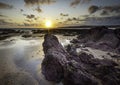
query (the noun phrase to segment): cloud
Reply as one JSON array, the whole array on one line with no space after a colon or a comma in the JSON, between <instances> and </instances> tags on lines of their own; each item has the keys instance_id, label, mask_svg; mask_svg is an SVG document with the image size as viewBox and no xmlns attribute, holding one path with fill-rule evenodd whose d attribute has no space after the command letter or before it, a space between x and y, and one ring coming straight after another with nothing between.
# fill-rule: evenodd
<instances>
[{"instance_id":1,"label":"cloud","mask_svg":"<svg viewBox=\"0 0 120 85\"><path fill-rule=\"evenodd\" d=\"M71 6L76 6L81 3L83 4L84 3L88 3L93 0L73 0L70 5Z\"/></svg>"},{"instance_id":2,"label":"cloud","mask_svg":"<svg viewBox=\"0 0 120 85\"><path fill-rule=\"evenodd\" d=\"M24 20L31 23L33 21L29 19Z\"/></svg>"},{"instance_id":3,"label":"cloud","mask_svg":"<svg viewBox=\"0 0 120 85\"><path fill-rule=\"evenodd\" d=\"M40 24L28 22L24 22L21 24L17 24L17 26L22 27L36 27L40 26Z\"/></svg>"},{"instance_id":4,"label":"cloud","mask_svg":"<svg viewBox=\"0 0 120 85\"><path fill-rule=\"evenodd\" d=\"M78 17L79 18L74 17L73 18L69 18L64 21L65 23L70 22L77 22L77 23L81 21L83 21L83 19L82 19Z\"/></svg>"},{"instance_id":5,"label":"cloud","mask_svg":"<svg viewBox=\"0 0 120 85\"><path fill-rule=\"evenodd\" d=\"M102 9L112 12L120 12L120 6L118 5L114 6L105 6L100 9Z\"/></svg>"},{"instance_id":6,"label":"cloud","mask_svg":"<svg viewBox=\"0 0 120 85\"><path fill-rule=\"evenodd\" d=\"M25 16L30 19L35 18L35 15L32 14L30 15Z\"/></svg>"},{"instance_id":7,"label":"cloud","mask_svg":"<svg viewBox=\"0 0 120 85\"><path fill-rule=\"evenodd\" d=\"M82 24L84 21L85 20L80 17L70 17L72 18L68 18L63 21L59 21L58 24L67 25L68 25L75 24L73 25L78 24Z\"/></svg>"},{"instance_id":8,"label":"cloud","mask_svg":"<svg viewBox=\"0 0 120 85\"><path fill-rule=\"evenodd\" d=\"M93 0L81 0L83 4L84 3L88 3Z\"/></svg>"},{"instance_id":9,"label":"cloud","mask_svg":"<svg viewBox=\"0 0 120 85\"><path fill-rule=\"evenodd\" d=\"M30 22L35 21L33 20L37 21L39 17L36 17L36 16L32 14L28 15L27 14L23 14L25 17L26 15L26 17L25 21Z\"/></svg>"},{"instance_id":10,"label":"cloud","mask_svg":"<svg viewBox=\"0 0 120 85\"><path fill-rule=\"evenodd\" d=\"M0 2L0 9L12 9L13 7L14 6L4 3Z\"/></svg>"},{"instance_id":11,"label":"cloud","mask_svg":"<svg viewBox=\"0 0 120 85\"><path fill-rule=\"evenodd\" d=\"M64 17L69 16L69 14L65 14L61 13L59 14Z\"/></svg>"},{"instance_id":12,"label":"cloud","mask_svg":"<svg viewBox=\"0 0 120 85\"><path fill-rule=\"evenodd\" d=\"M110 17L89 17L85 19L84 20L84 25L100 25L98 26L103 25L119 25L120 20L120 16L112 16Z\"/></svg>"},{"instance_id":13,"label":"cloud","mask_svg":"<svg viewBox=\"0 0 120 85\"><path fill-rule=\"evenodd\" d=\"M24 14L22 15L26 16L27 19L34 19L35 17L35 15L31 14L30 15Z\"/></svg>"},{"instance_id":14,"label":"cloud","mask_svg":"<svg viewBox=\"0 0 120 85\"><path fill-rule=\"evenodd\" d=\"M108 15L113 13L116 14L120 14L120 6L116 6L118 5L114 6L107 6L101 7L101 10L103 10L101 14L102 15Z\"/></svg>"},{"instance_id":15,"label":"cloud","mask_svg":"<svg viewBox=\"0 0 120 85\"><path fill-rule=\"evenodd\" d=\"M106 16L102 17L91 16L85 15L87 16L83 16L77 17L67 18L66 20L61 23L60 21L59 24L75 24L88 25L119 25L120 20L120 16L119 15L109 16L104 17ZM84 18L81 18L82 17Z\"/></svg>"},{"instance_id":16,"label":"cloud","mask_svg":"<svg viewBox=\"0 0 120 85\"><path fill-rule=\"evenodd\" d=\"M28 5L37 5L46 4L50 4L56 2L55 0L24 0L25 4Z\"/></svg>"},{"instance_id":17,"label":"cloud","mask_svg":"<svg viewBox=\"0 0 120 85\"><path fill-rule=\"evenodd\" d=\"M72 6L75 6L79 4L81 0L75 0L72 2L71 3L70 5Z\"/></svg>"},{"instance_id":18,"label":"cloud","mask_svg":"<svg viewBox=\"0 0 120 85\"><path fill-rule=\"evenodd\" d=\"M39 6L34 10L37 11L39 13L43 12L42 11L42 8L41 10L40 6L46 4L51 4L56 2L56 0L24 0L25 4L28 6L35 6L33 5Z\"/></svg>"},{"instance_id":19,"label":"cloud","mask_svg":"<svg viewBox=\"0 0 120 85\"><path fill-rule=\"evenodd\" d=\"M21 9L19 10L22 12L25 10Z\"/></svg>"},{"instance_id":20,"label":"cloud","mask_svg":"<svg viewBox=\"0 0 120 85\"><path fill-rule=\"evenodd\" d=\"M26 23L24 23L23 26L36 26L36 24Z\"/></svg>"},{"instance_id":21,"label":"cloud","mask_svg":"<svg viewBox=\"0 0 120 85\"><path fill-rule=\"evenodd\" d=\"M90 6L88 10L90 14L92 14L99 10L99 7L94 5Z\"/></svg>"},{"instance_id":22,"label":"cloud","mask_svg":"<svg viewBox=\"0 0 120 85\"><path fill-rule=\"evenodd\" d=\"M12 25L14 23L9 22L5 19L0 19L0 25Z\"/></svg>"},{"instance_id":23,"label":"cloud","mask_svg":"<svg viewBox=\"0 0 120 85\"><path fill-rule=\"evenodd\" d=\"M109 14L108 11L105 10L104 9L100 15L105 16L103 15L108 15Z\"/></svg>"},{"instance_id":24,"label":"cloud","mask_svg":"<svg viewBox=\"0 0 120 85\"><path fill-rule=\"evenodd\" d=\"M102 11L101 15L108 15L112 13L119 13L120 15L120 6L116 5L112 6L98 6L100 7L93 5L91 6L90 6L88 10L90 14L92 14L96 12L101 10Z\"/></svg>"},{"instance_id":25,"label":"cloud","mask_svg":"<svg viewBox=\"0 0 120 85\"><path fill-rule=\"evenodd\" d=\"M0 17L7 17L7 16L0 14Z\"/></svg>"},{"instance_id":26,"label":"cloud","mask_svg":"<svg viewBox=\"0 0 120 85\"><path fill-rule=\"evenodd\" d=\"M43 12L42 11L42 9L38 6L35 10L39 13Z\"/></svg>"}]
</instances>

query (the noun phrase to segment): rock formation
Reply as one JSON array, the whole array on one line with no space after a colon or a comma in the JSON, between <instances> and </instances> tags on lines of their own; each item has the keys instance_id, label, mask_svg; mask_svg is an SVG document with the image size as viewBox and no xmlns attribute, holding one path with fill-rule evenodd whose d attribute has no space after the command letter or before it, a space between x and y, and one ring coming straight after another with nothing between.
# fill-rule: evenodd
<instances>
[{"instance_id":1,"label":"rock formation","mask_svg":"<svg viewBox=\"0 0 120 85\"><path fill-rule=\"evenodd\" d=\"M77 39L72 40L71 43L75 44L78 43L82 43L87 47L89 47L105 51L120 53L120 29L114 29L116 30L110 29L109 29L106 27L96 27L98 28L94 28L87 30L82 30L78 36Z\"/></svg>"},{"instance_id":2,"label":"rock formation","mask_svg":"<svg viewBox=\"0 0 120 85\"><path fill-rule=\"evenodd\" d=\"M63 82L64 85L119 85L120 81L120 69L115 67L119 66L118 65L118 64L111 60L107 59L95 59L93 55L82 52L78 55L77 55L73 52L67 52L59 42L57 38L53 35L49 34L46 34L44 38L43 48L45 56L45 57L42 63L42 72L47 80L49 81L56 82L56 83Z\"/></svg>"}]
</instances>

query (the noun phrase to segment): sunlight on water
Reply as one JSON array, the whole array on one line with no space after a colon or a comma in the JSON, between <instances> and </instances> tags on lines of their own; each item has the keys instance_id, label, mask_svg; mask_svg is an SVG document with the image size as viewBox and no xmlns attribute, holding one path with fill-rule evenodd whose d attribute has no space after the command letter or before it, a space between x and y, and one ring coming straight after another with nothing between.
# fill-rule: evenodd
<instances>
[{"instance_id":1,"label":"sunlight on water","mask_svg":"<svg viewBox=\"0 0 120 85\"><path fill-rule=\"evenodd\" d=\"M1 70L0 71L1 79L6 73L11 72L16 72L18 71L23 72L27 72L35 78L40 84L41 85L62 85L61 83L59 84L55 84L44 79L44 77L41 73L41 63L44 57L43 49L42 44L44 40L44 38L42 37L35 39L31 38L29 39L25 39L19 36L15 36L17 37L12 37L8 39L4 40L0 42L0 52L1 56L0 63L1 61L0 68ZM70 44L70 40L75 37L70 37L64 36L64 37L61 35L56 35L63 46L68 45L66 44Z\"/></svg>"}]
</instances>

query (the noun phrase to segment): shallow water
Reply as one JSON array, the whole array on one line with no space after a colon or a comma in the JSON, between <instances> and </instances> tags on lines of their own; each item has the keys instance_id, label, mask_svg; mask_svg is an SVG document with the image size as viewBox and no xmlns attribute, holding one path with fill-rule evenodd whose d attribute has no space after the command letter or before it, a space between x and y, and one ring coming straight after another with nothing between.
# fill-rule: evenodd
<instances>
[{"instance_id":1,"label":"shallow water","mask_svg":"<svg viewBox=\"0 0 120 85\"><path fill-rule=\"evenodd\" d=\"M39 82L39 85L59 85L57 84L55 84L51 82L49 82L46 80L45 79L41 72L41 63L44 57L43 49L42 44L44 40L44 38L43 37L33 38L28 38L26 39L20 36L14 36L16 37L12 37L8 39L1 41L0 42L0 76L1 74L0 78L1 78L7 74L7 73L24 72L25 72L32 76L33 78ZM69 44L71 39L75 38L75 36L71 37L72 36L68 37L69 36L56 35L63 46ZM62 84L58 84L60 85L62 85Z\"/></svg>"}]
</instances>

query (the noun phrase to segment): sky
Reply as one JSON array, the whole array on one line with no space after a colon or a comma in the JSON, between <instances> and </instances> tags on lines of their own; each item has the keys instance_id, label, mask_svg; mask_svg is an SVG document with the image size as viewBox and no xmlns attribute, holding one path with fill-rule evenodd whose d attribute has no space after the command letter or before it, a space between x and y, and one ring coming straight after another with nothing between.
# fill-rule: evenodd
<instances>
[{"instance_id":1,"label":"sky","mask_svg":"<svg viewBox=\"0 0 120 85\"><path fill-rule=\"evenodd\" d=\"M0 28L41 28L45 27L45 24L46 20L50 20L52 23L54 28L55 27L74 26L93 25L120 25L120 0L0 0Z\"/></svg>"}]
</instances>

